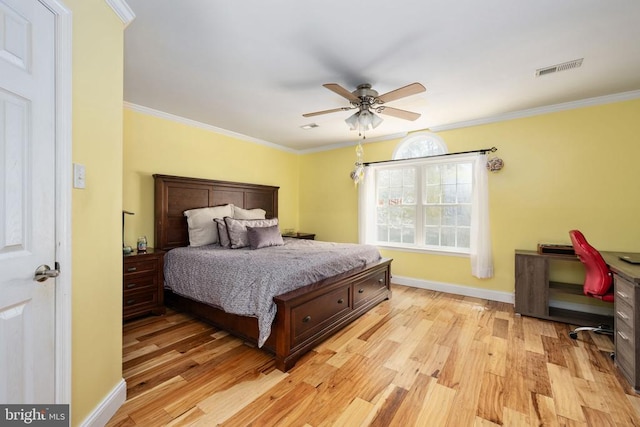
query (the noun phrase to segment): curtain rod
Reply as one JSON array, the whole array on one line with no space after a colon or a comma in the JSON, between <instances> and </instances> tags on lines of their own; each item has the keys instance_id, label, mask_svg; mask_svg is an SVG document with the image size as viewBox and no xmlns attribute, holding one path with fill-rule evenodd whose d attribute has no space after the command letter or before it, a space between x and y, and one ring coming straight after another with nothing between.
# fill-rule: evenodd
<instances>
[{"instance_id":1,"label":"curtain rod","mask_svg":"<svg viewBox=\"0 0 640 427\"><path fill-rule=\"evenodd\" d=\"M482 153L484 154L488 152L494 152L498 150L494 145L494 147L475 150L466 151L462 152L448 153L429 156L418 157L406 159L402 159L388 160L369 162L364 162L363 165L366 166L372 165L374 164L389 163L401 161L423 159L453 155L465 154L476 153Z\"/></svg>"}]
</instances>

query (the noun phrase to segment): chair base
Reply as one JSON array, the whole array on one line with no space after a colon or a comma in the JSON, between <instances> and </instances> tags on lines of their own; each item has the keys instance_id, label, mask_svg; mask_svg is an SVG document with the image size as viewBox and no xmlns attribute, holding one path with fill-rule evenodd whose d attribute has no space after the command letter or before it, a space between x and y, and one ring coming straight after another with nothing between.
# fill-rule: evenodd
<instances>
[{"instance_id":1,"label":"chair base","mask_svg":"<svg viewBox=\"0 0 640 427\"><path fill-rule=\"evenodd\" d=\"M615 335L612 327L608 325L600 325L596 327L580 327L576 328L572 331L568 332L571 339L577 339L578 335L578 332L587 331L591 331L595 333L609 335Z\"/></svg>"}]
</instances>

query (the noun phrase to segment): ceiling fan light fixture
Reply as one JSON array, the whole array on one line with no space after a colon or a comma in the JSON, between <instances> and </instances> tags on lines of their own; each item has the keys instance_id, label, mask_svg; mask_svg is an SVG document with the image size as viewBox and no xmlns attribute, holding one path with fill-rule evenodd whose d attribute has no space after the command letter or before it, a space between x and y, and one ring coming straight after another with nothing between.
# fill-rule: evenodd
<instances>
[{"instance_id":1,"label":"ceiling fan light fixture","mask_svg":"<svg viewBox=\"0 0 640 427\"><path fill-rule=\"evenodd\" d=\"M367 109L358 111L348 118L345 121L350 128L350 130L355 130L364 131L377 128L383 121L383 119L374 113Z\"/></svg>"},{"instance_id":2,"label":"ceiling fan light fixture","mask_svg":"<svg viewBox=\"0 0 640 427\"><path fill-rule=\"evenodd\" d=\"M359 112L357 112L346 119L345 118L345 123L349 126L350 130L357 130L359 125L358 122L358 118Z\"/></svg>"}]
</instances>

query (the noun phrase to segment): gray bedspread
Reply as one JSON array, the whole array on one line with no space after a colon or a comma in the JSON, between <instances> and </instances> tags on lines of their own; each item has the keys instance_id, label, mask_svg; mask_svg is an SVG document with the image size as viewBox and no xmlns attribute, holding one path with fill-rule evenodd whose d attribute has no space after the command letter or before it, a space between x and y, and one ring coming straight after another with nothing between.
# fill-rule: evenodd
<instances>
[{"instance_id":1,"label":"gray bedspread","mask_svg":"<svg viewBox=\"0 0 640 427\"><path fill-rule=\"evenodd\" d=\"M165 286L177 294L220 308L229 313L258 318L259 334L258 346L262 346L271 333L271 327L276 314L276 308L273 297L380 259L380 255L376 247L369 245L334 243L288 238L284 238L285 245L252 250L248 248L240 249L224 249L217 245L177 248L168 252L165 257Z\"/></svg>"}]
</instances>

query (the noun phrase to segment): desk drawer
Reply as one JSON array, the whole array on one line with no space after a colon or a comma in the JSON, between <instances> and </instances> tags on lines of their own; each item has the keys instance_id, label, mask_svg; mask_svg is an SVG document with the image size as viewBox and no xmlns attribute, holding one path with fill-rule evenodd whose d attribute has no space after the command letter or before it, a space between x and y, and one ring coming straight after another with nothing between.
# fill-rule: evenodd
<instances>
[{"instance_id":1,"label":"desk drawer","mask_svg":"<svg viewBox=\"0 0 640 427\"><path fill-rule=\"evenodd\" d=\"M634 311L633 307L624 300L621 299L614 302L615 318L616 325L622 322L626 324L628 328L633 329L634 321Z\"/></svg>"},{"instance_id":2,"label":"desk drawer","mask_svg":"<svg viewBox=\"0 0 640 427\"><path fill-rule=\"evenodd\" d=\"M614 301L622 301L631 306L635 305L634 304L634 285L626 280L616 275L614 278L614 288L615 292Z\"/></svg>"},{"instance_id":3,"label":"desk drawer","mask_svg":"<svg viewBox=\"0 0 640 427\"><path fill-rule=\"evenodd\" d=\"M621 366L626 372L635 372L635 338L632 327L622 322L620 322L616 325L615 338L616 360L619 366Z\"/></svg>"}]
</instances>

